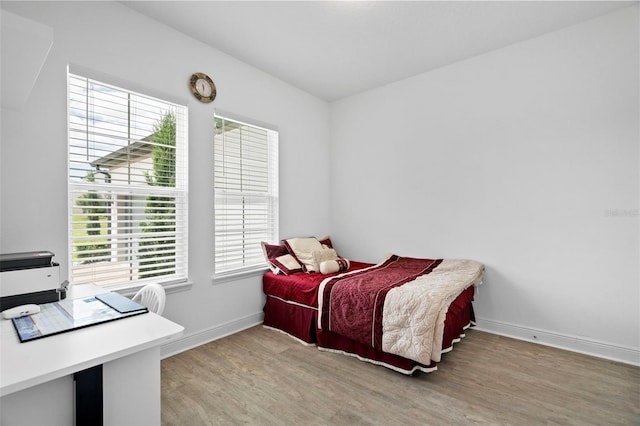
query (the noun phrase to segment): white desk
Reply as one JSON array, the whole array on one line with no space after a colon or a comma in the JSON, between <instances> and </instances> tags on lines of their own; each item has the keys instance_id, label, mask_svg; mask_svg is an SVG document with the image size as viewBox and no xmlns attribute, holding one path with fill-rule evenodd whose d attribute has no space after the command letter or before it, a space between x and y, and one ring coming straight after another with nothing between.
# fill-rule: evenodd
<instances>
[{"instance_id":1,"label":"white desk","mask_svg":"<svg viewBox=\"0 0 640 426\"><path fill-rule=\"evenodd\" d=\"M2 425L25 424L72 424L74 411L73 384L72 373L103 364L104 425L149 424L160 425L160 345L183 334L183 327L153 313L140 315L40 339L21 344L11 321L0 320L0 398L1 421ZM68 297L74 298L87 297L105 291L94 286L81 286L70 291Z\"/></svg>"}]
</instances>

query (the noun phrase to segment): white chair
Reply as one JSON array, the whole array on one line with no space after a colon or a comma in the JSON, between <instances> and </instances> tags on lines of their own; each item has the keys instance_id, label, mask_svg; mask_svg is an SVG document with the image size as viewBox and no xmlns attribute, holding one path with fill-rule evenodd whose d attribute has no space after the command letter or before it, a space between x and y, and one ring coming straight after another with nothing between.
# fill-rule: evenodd
<instances>
[{"instance_id":1,"label":"white chair","mask_svg":"<svg viewBox=\"0 0 640 426\"><path fill-rule=\"evenodd\" d=\"M141 304L148 308L148 310L157 314L162 315L165 306L166 294L163 286L157 283L154 283L143 286L134 296L132 300Z\"/></svg>"}]
</instances>

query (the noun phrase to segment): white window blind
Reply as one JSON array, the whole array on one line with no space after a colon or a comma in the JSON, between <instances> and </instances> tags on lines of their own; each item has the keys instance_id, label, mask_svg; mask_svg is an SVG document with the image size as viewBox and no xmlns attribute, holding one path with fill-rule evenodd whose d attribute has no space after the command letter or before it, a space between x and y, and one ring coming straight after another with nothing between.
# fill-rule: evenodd
<instances>
[{"instance_id":1,"label":"white window blind","mask_svg":"<svg viewBox=\"0 0 640 426\"><path fill-rule=\"evenodd\" d=\"M278 132L221 117L215 117L216 124L214 157L215 219L215 276L229 275L264 268L265 264L260 241L278 241Z\"/></svg>"},{"instance_id":2,"label":"white window blind","mask_svg":"<svg viewBox=\"0 0 640 426\"><path fill-rule=\"evenodd\" d=\"M68 75L68 157L69 169L68 182L70 277L72 284L92 283L117 287L141 285L148 281L162 282L186 280L187 276L188 197L187 178L187 108L73 74Z\"/></svg>"}]
</instances>

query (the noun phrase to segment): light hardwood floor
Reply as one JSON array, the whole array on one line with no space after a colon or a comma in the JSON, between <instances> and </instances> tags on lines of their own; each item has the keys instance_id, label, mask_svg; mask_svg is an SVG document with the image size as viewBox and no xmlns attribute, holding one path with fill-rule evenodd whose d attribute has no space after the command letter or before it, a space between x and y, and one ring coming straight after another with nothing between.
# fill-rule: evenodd
<instances>
[{"instance_id":1,"label":"light hardwood floor","mask_svg":"<svg viewBox=\"0 0 640 426\"><path fill-rule=\"evenodd\" d=\"M169 425L425 425L503 424L518 425L640 425L640 368L473 330L444 357L436 372L408 376L343 355L320 351L312 346L305 346L277 331L258 326L162 360L162 425Z\"/></svg>"}]
</instances>

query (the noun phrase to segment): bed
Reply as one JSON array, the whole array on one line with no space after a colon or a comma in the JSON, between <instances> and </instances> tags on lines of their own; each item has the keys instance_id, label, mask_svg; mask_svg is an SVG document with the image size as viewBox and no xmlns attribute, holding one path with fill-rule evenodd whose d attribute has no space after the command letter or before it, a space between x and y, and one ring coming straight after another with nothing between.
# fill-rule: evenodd
<instances>
[{"instance_id":1,"label":"bed","mask_svg":"<svg viewBox=\"0 0 640 426\"><path fill-rule=\"evenodd\" d=\"M405 374L412 374L417 371L430 372L436 370L442 354L448 352L464 335L466 329L474 323L473 301L475 288L481 284L484 269L482 264L471 260L449 259L421 259L390 255L377 264L352 261L339 268L319 271L321 262L312 263L309 258L298 260L294 244L282 247L278 248L281 261L290 263L281 269L277 266L263 275L263 288L266 298L264 309L264 326L281 331L308 345L316 345L318 349L354 356L361 360L384 366ZM324 250L332 245L326 238L321 245Z\"/></svg>"}]
</instances>

